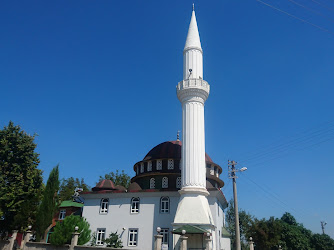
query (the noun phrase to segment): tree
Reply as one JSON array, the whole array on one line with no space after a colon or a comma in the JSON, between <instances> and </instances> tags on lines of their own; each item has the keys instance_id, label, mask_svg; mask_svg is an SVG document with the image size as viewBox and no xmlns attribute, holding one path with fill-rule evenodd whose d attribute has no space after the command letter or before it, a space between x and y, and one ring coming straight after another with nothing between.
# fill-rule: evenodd
<instances>
[{"instance_id":1,"label":"tree","mask_svg":"<svg viewBox=\"0 0 334 250\"><path fill-rule=\"evenodd\" d=\"M80 233L78 240L78 245L82 245L88 242L89 242L91 233L90 226L86 219L82 217L74 215L71 215L64 218L63 222L57 222L57 223L54 229L54 232L51 234L50 239L51 244L59 246L59 245L70 244L72 237L72 233L74 232L76 225L79 228L78 233Z\"/></svg>"},{"instance_id":2,"label":"tree","mask_svg":"<svg viewBox=\"0 0 334 250\"><path fill-rule=\"evenodd\" d=\"M6 125L3 130L0 130L0 210L3 217L0 226L2 231L10 231L14 229L20 230L30 224L34 223L37 209L41 197L42 189L42 171L37 168L39 162L39 155L35 151L37 145L34 142L35 137L28 134L19 127L21 126L16 126L10 121L7 127Z\"/></svg>"},{"instance_id":3,"label":"tree","mask_svg":"<svg viewBox=\"0 0 334 250\"><path fill-rule=\"evenodd\" d=\"M241 209L239 209L239 225L240 231L241 245L242 249L246 248L248 244L249 230L253 223L254 218L250 214L245 211ZM227 229L231 235L231 241L232 249L235 249L235 220L234 205L234 201L231 199L229 202L228 208L226 212L226 215Z\"/></svg>"},{"instance_id":4,"label":"tree","mask_svg":"<svg viewBox=\"0 0 334 250\"><path fill-rule=\"evenodd\" d=\"M85 183L83 178L82 177L80 181L78 178L75 178L71 177L67 179L63 178L61 181L60 187L59 190L59 197L61 201L68 200L72 200L72 196L74 195L75 188L79 187L83 189L83 191L89 191L90 189L90 187L86 184Z\"/></svg>"},{"instance_id":5,"label":"tree","mask_svg":"<svg viewBox=\"0 0 334 250\"><path fill-rule=\"evenodd\" d=\"M119 170L116 170L116 172L112 172L105 174L105 176L104 177L100 176L99 181L102 181L103 179L107 179L111 180L114 184L115 186L118 185L124 186L127 189L129 187L131 178L130 177L129 175L125 174L124 170L123 169L121 173L119 173Z\"/></svg>"},{"instance_id":6,"label":"tree","mask_svg":"<svg viewBox=\"0 0 334 250\"><path fill-rule=\"evenodd\" d=\"M268 220L264 219L259 220L255 219L253 224L249 231L249 235L253 237L253 241L254 241L256 245L256 249L267 249L269 250L278 249L279 245L284 246L281 241L282 225L280 220L273 217L270 217Z\"/></svg>"},{"instance_id":7,"label":"tree","mask_svg":"<svg viewBox=\"0 0 334 250\"><path fill-rule=\"evenodd\" d=\"M318 250L330 250L334 249L334 240L327 235L325 234L313 234L311 240L311 244L313 249Z\"/></svg>"},{"instance_id":8,"label":"tree","mask_svg":"<svg viewBox=\"0 0 334 250\"><path fill-rule=\"evenodd\" d=\"M120 237L117 233L117 232L115 233L110 233L109 237L106 239L105 240L106 245L107 247L118 248L123 248L122 241Z\"/></svg>"},{"instance_id":9,"label":"tree","mask_svg":"<svg viewBox=\"0 0 334 250\"><path fill-rule=\"evenodd\" d=\"M53 168L49 175L46 186L44 191L43 198L38 210L36 222L36 238L38 242L42 236L43 239L44 233L45 231L52 222L52 219L56 211L59 204L58 203L59 178L59 167L57 164L57 166Z\"/></svg>"}]
</instances>

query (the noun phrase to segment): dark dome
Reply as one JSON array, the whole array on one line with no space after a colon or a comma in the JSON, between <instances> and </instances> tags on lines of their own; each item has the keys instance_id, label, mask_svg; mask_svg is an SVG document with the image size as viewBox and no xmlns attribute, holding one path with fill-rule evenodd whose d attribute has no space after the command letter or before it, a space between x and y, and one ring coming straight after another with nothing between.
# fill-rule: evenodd
<instances>
[{"instance_id":1,"label":"dark dome","mask_svg":"<svg viewBox=\"0 0 334 250\"><path fill-rule=\"evenodd\" d=\"M168 158L177 159L181 159L181 149L182 143L179 139L175 141L170 141L164 142L156 146L148 152L148 154L144 157L143 161L150 160L161 159ZM205 153L206 162L212 162L211 158L206 154Z\"/></svg>"}]
</instances>

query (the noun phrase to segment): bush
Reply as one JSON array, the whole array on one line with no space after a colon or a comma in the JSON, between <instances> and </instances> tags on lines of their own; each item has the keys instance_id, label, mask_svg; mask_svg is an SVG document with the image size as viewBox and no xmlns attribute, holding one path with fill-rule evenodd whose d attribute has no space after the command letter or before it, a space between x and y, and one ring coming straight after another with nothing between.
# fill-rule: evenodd
<instances>
[{"instance_id":1,"label":"bush","mask_svg":"<svg viewBox=\"0 0 334 250\"><path fill-rule=\"evenodd\" d=\"M117 232L115 233L111 233L107 239L105 239L106 246L108 247L119 248L123 248L122 242L119 235L118 236Z\"/></svg>"},{"instance_id":2,"label":"bush","mask_svg":"<svg viewBox=\"0 0 334 250\"><path fill-rule=\"evenodd\" d=\"M50 243L54 245L58 245L71 244L72 234L75 230L76 225L79 228L78 233L80 233L78 241L78 245L82 245L88 242L90 239L91 232L89 228L90 226L86 219L82 217L73 215L71 215L67 217L61 222L57 222L53 232L50 237Z\"/></svg>"}]
</instances>

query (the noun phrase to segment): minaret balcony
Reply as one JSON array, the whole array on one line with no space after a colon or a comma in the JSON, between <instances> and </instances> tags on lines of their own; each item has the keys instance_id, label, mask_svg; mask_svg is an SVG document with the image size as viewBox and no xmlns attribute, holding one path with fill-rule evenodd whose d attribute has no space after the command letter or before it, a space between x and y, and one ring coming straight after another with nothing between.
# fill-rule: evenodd
<instances>
[{"instance_id":1,"label":"minaret balcony","mask_svg":"<svg viewBox=\"0 0 334 250\"><path fill-rule=\"evenodd\" d=\"M177 88L177 93L178 99L182 102L195 98L197 99L200 98L200 100L199 101L204 103L208 97L209 95L210 90L210 86L206 80L194 78L190 78L187 80L183 80L178 83Z\"/></svg>"}]
</instances>

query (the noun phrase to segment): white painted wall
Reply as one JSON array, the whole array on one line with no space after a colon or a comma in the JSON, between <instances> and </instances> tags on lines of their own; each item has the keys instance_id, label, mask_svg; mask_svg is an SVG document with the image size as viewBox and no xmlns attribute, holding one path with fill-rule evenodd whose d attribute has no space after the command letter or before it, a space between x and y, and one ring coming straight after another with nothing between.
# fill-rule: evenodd
<instances>
[{"instance_id":1,"label":"white painted wall","mask_svg":"<svg viewBox=\"0 0 334 250\"><path fill-rule=\"evenodd\" d=\"M154 239L157 227L166 228L172 231L172 224L176 211L180 196L178 192L145 192L123 193L91 194L86 194L82 195L85 199L85 205L83 209L83 215L90 224L90 227L93 233L99 228L106 228L106 238L112 232L118 232L121 236L122 241L125 248L139 249L144 250L149 249L153 249ZM215 196L208 196L211 211L217 232L214 232L214 249L218 249L219 240L221 240L221 249L230 250L230 246L221 239L216 237L223 224L224 213L220 206L219 216L218 217L217 204L219 202ZM128 238L129 228L138 228L138 247L128 247ZM167 195L170 199L170 212L167 214L160 214L160 198ZM140 209L138 214L131 214L130 209L131 197L140 197ZM99 214L101 198L109 198L109 209L107 214ZM169 233L169 249L172 249L173 243L173 235ZM123 232L123 227L126 228Z\"/></svg>"}]
</instances>

